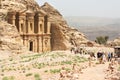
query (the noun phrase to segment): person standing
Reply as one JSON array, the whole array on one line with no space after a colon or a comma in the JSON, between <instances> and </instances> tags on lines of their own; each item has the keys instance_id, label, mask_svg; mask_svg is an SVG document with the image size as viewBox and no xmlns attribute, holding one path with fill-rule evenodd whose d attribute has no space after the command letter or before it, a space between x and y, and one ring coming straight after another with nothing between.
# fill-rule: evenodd
<instances>
[{"instance_id":1,"label":"person standing","mask_svg":"<svg viewBox=\"0 0 120 80\"><path fill-rule=\"evenodd\" d=\"M111 53L109 51L108 56L108 61L111 61Z\"/></svg>"}]
</instances>

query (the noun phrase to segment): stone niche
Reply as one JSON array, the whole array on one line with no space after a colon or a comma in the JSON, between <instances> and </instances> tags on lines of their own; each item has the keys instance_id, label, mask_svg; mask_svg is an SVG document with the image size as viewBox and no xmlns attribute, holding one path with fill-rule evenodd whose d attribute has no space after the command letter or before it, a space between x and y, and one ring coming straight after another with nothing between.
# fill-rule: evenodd
<instances>
[{"instance_id":1,"label":"stone niche","mask_svg":"<svg viewBox=\"0 0 120 80\"><path fill-rule=\"evenodd\" d=\"M37 12L33 12L28 10L29 11L27 11L23 13L12 11L14 12L8 12L7 19L8 23L9 23L16 26L18 31L20 34L23 41L23 43L28 49L29 50L35 52L42 52L51 51L51 34L50 32L51 24L48 20L48 18L46 14L41 11Z\"/></svg>"}]
</instances>

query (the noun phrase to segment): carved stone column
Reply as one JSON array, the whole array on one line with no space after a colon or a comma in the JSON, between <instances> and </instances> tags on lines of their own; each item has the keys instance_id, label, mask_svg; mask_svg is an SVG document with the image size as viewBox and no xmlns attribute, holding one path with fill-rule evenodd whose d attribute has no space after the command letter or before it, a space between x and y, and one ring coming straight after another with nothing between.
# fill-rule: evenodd
<instances>
[{"instance_id":1,"label":"carved stone column","mask_svg":"<svg viewBox=\"0 0 120 80\"><path fill-rule=\"evenodd\" d=\"M36 44L38 44L37 37L35 37L34 46L34 52L37 52L38 45Z\"/></svg>"},{"instance_id":2,"label":"carved stone column","mask_svg":"<svg viewBox=\"0 0 120 80\"><path fill-rule=\"evenodd\" d=\"M28 34L33 34L34 32L34 15L36 14L32 13L27 13L27 28L28 32L27 30Z\"/></svg>"},{"instance_id":3,"label":"carved stone column","mask_svg":"<svg viewBox=\"0 0 120 80\"><path fill-rule=\"evenodd\" d=\"M43 52L43 47L42 36L39 36L38 39L38 45L37 52L40 52L38 53Z\"/></svg>"},{"instance_id":4,"label":"carved stone column","mask_svg":"<svg viewBox=\"0 0 120 80\"><path fill-rule=\"evenodd\" d=\"M24 13L19 13L19 23L18 21L19 25L18 23L19 28L19 32L22 34L25 34L26 32L26 14Z\"/></svg>"},{"instance_id":5,"label":"carved stone column","mask_svg":"<svg viewBox=\"0 0 120 80\"><path fill-rule=\"evenodd\" d=\"M39 17L40 19L39 18L38 29L38 33L40 34L44 34L44 17Z\"/></svg>"},{"instance_id":6,"label":"carved stone column","mask_svg":"<svg viewBox=\"0 0 120 80\"><path fill-rule=\"evenodd\" d=\"M50 34L51 27L51 23L49 22L47 22L47 34Z\"/></svg>"},{"instance_id":7,"label":"carved stone column","mask_svg":"<svg viewBox=\"0 0 120 80\"><path fill-rule=\"evenodd\" d=\"M51 36L47 35L43 37L43 52L50 51L51 51L51 46L50 41L50 37Z\"/></svg>"},{"instance_id":8,"label":"carved stone column","mask_svg":"<svg viewBox=\"0 0 120 80\"><path fill-rule=\"evenodd\" d=\"M28 49L28 40L27 36L24 36L23 38L23 42L24 46L26 46Z\"/></svg>"},{"instance_id":9,"label":"carved stone column","mask_svg":"<svg viewBox=\"0 0 120 80\"><path fill-rule=\"evenodd\" d=\"M44 34L44 14L43 16L40 12L37 14L38 20L38 25L37 23L38 27L38 34Z\"/></svg>"}]
</instances>

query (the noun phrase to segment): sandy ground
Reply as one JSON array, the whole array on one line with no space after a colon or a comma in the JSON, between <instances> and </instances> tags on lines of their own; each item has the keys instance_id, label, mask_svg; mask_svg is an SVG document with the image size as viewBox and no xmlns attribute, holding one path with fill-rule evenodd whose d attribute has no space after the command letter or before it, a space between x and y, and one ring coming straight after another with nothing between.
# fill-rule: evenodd
<instances>
[{"instance_id":1,"label":"sandy ground","mask_svg":"<svg viewBox=\"0 0 120 80\"><path fill-rule=\"evenodd\" d=\"M106 78L108 74L106 72L108 69L109 62L104 63L106 64L99 64L89 67L88 67L84 69L82 69L82 73L76 73L71 76L75 76L73 75L78 76L78 78L74 79L62 79L65 80L108 80ZM59 74L55 74L53 75L49 74L49 75L45 77L44 75L43 80L59 80L60 75ZM88 63L82 63L82 65L88 65ZM58 66L56 68L60 67L62 66ZM72 67L70 66L65 66L68 67Z\"/></svg>"},{"instance_id":2,"label":"sandy ground","mask_svg":"<svg viewBox=\"0 0 120 80\"><path fill-rule=\"evenodd\" d=\"M19 71L20 70L15 71L3 72L4 73L0 72L0 80L2 80L2 77L9 76L15 76L15 79L13 80L36 80L34 76L36 73L40 75L41 80L60 80L60 73L54 73L56 74L50 73L50 69L61 69L63 67L67 68L72 69L73 65L68 65L67 64L63 65L49 66L47 66L45 67L40 69L32 68L30 70L26 70L24 71L26 72L22 72L25 70L21 70ZM79 62L79 67L77 64L77 68L81 68L82 67L81 73L76 72L71 75L72 76L77 76L77 78L75 79L69 79L71 78L67 79L61 79L64 80L112 80L110 79L105 79L106 76L110 74L107 74L106 72L108 68L109 62L107 62L104 64L98 64L98 61L94 60L96 61L93 61L92 66L90 67L88 62L80 63ZM32 74L31 76L27 76L25 75L29 73L33 73ZM85 56L87 59L88 55L84 55L84 58ZM68 52L66 52L70 54L70 55L74 55L73 54L72 52L71 54ZM118 65L114 67L117 69L118 67ZM39 58L37 60L41 61L39 59ZM26 63L28 62L24 63L24 64L28 64ZM5 74L4 75L4 76L1 75ZM44 72L47 71L49 72ZM83 55L80 55L82 56L83 56ZM83 68L84 67L86 68Z\"/></svg>"},{"instance_id":3,"label":"sandy ground","mask_svg":"<svg viewBox=\"0 0 120 80\"><path fill-rule=\"evenodd\" d=\"M101 64L97 65L94 67L90 67L88 68L83 70L83 74L80 74L79 79L80 80L104 80L106 76L105 71L106 70L108 69L108 63L104 64Z\"/></svg>"}]
</instances>

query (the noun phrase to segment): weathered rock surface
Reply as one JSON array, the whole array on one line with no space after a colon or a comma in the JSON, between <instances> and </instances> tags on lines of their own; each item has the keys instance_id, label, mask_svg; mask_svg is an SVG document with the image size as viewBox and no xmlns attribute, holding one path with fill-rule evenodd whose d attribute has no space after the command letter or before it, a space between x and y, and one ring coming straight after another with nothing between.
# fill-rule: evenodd
<instances>
[{"instance_id":1,"label":"weathered rock surface","mask_svg":"<svg viewBox=\"0 0 120 80\"><path fill-rule=\"evenodd\" d=\"M15 26L11 25L6 22L2 21L0 21L0 53L1 53L0 57L3 57L4 54L6 57L12 56L15 52L15 54L18 53L16 54L22 53L27 50L26 49L24 46L23 46L21 37L20 36Z\"/></svg>"},{"instance_id":2,"label":"weathered rock surface","mask_svg":"<svg viewBox=\"0 0 120 80\"><path fill-rule=\"evenodd\" d=\"M5 20L7 19L7 15L8 11L12 11L21 12L27 10L27 7L28 5L23 4L23 0L16 0L18 1L10 0L4 0L6 1L2 1L2 6L0 10L0 55L1 53L0 58L5 58L16 55L16 54L20 54L22 53L26 54L27 53L32 53L30 52L29 52L25 46L23 44L22 40L18 31L16 27L16 26L11 25L6 22ZM35 1L33 0L32 0L31 3ZM28 2L30 2L29 0Z\"/></svg>"},{"instance_id":3,"label":"weathered rock surface","mask_svg":"<svg viewBox=\"0 0 120 80\"><path fill-rule=\"evenodd\" d=\"M40 10L40 8L36 1L34 0L5 0L3 1L2 2L2 8L5 9L9 10L9 11L13 10L11 11L23 11L29 9L36 11Z\"/></svg>"},{"instance_id":4,"label":"weathered rock surface","mask_svg":"<svg viewBox=\"0 0 120 80\"><path fill-rule=\"evenodd\" d=\"M23 11L30 10L36 12L36 11L43 10L43 12L47 12L46 13L49 18L48 20L52 23L51 26L52 24L51 31L51 36L52 50L64 50L68 49L72 46L80 46L82 44L86 44L86 43L90 41L88 40L87 40L84 34L75 29L70 27L67 23L65 19L63 17L57 10L47 3L46 3L42 6L41 7L34 1L36 0L19 0L13 1L15 0L11 1L13 0L9 1L11 0L6 0L2 2L3 4L2 9L8 11L25 12ZM3 16L2 16L3 18L5 17Z\"/></svg>"},{"instance_id":5,"label":"weathered rock surface","mask_svg":"<svg viewBox=\"0 0 120 80\"><path fill-rule=\"evenodd\" d=\"M20 11L26 9L26 6L23 4L15 1L9 0L4 0L6 1L2 1L2 9L4 9L10 11ZM19 1L20 0L18 0L18 1Z\"/></svg>"},{"instance_id":6,"label":"weathered rock surface","mask_svg":"<svg viewBox=\"0 0 120 80\"><path fill-rule=\"evenodd\" d=\"M40 10L40 6L38 4L35 0L17 0L15 1L22 4L27 7L26 8L26 9L30 9L34 11L39 11Z\"/></svg>"},{"instance_id":7,"label":"weathered rock surface","mask_svg":"<svg viewBox=\"0 0 120 80\"><path fill-rule=\"evenodd\" d=\"M106 80L120 80L120 71L117 71L112 74L109 74L106 78Z\"/></svg>"},{"instance_id":8,"label":"weathered rock surface","mask_svg":"<svg viewBox=\"0 0 120 80\"><path fill-rule=\"evenodd\" d=\"M110 46L114 46L112 47L116 46L120 46L120 37L117 38L112 41L109 41L107 44Z\"/></svg>"},{"instance_id":9,"label":"weathered rock surface","mask_svg":"<svg viewBox=\"0 0 120 80\"><path fill-rule=\"evenodd\" d=\"M117 45L115 46L120 46L120 37L116 38L113 42Z\"/></svg>"},{"instance_id":10,"label":"weathered rock surface","mask_svg":"<svg viewBox=\"0 0 120 80\"><path fill-rule=\"evenodd\" d=\"M0 9L0 21L6 20L5 19L7 15L7 10L4 9Z\"/></svg>"},{"instance_id":11,"label":"weathered rock surface","mask_svg":"<svg viewBox=\"0 0 120 80\"><path fill-rule=\"evenodd\" d=\"M69 49L72 45L76 46L74 45L80 46L80 45L88 42L88 41L85 37L85 35L77 30L72 28L68 25L66 21L60 13L54 8L50 5L51 4L46 3L42 6L41 5L41 9L45 11L47 14L49 18L49 20L52 24L51 32L52 34L52 42L51 40L52 44L52 50L64 50Z\"/></svg>"}]
</instances>

